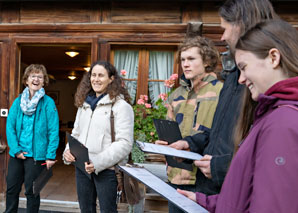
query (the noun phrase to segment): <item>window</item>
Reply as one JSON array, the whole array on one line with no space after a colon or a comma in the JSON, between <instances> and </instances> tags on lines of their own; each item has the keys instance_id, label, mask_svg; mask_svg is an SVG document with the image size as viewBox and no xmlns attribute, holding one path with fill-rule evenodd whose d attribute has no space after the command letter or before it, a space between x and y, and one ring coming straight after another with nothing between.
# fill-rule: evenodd
<instances>
[{"instance_id":1,"label":"window","mask_svg":"<svg viewBox=\"0 0 298 213\"><path fill-rule=\"evenodd\" d=\"M126 71L125 82L134 105L137 99L141 95L148 95L151 102L153 105L158 99L158 95L161 93L165 93L170 90L164 86L164 80L168 79L173 73L178 73L178 65L176 61L177 49L177 45L165 46L161 47L155 46L115 46L117 45L111 47L111 61L119 72L124 69Z\"/></svg>"}]
</instances>

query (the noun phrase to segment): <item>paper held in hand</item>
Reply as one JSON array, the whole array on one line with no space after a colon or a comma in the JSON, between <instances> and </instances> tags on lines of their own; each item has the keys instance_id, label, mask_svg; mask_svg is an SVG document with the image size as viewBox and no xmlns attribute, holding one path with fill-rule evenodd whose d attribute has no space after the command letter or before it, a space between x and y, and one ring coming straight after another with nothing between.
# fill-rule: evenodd
<instances>
[{"instance_id":1,"label":"paper held in hand","mask_svg":"<svg viewBox=\"0 0 298 213\"><path fill-rule=\"evenodd\" d=\"M159 178L154 175L150 172L144 168L140 168L124 166L119 166L121 170L122 170L128 174L152 189L182 210L189 213L207 213L208 211L198 204L183 195L179 193L172 187Z\"/></svg>"},{"instance_id":2,"label":"paper held in hand","mask_svg":"<svg viewBox=\"0 0 298 213\"><path fill-rule=\"evenodd\" d=\"M159 154L170 156L187 159L196 160L200 160L202 157L202 155L198 154L197 153L183 150L178 150L168 146L161 145L144 142L138 141L136 141L137 146L144 152Z\"/></svg>"}]
</instances>

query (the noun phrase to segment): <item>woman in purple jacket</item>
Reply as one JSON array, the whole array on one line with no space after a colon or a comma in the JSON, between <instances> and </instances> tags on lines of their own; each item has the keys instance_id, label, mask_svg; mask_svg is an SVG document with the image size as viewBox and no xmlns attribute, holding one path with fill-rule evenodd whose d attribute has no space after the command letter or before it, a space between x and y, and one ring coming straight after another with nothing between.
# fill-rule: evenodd
<instances>
[{"instance_id":1,"label":"woman in purple jacket","mask_svg":"<svg viewBox=\"0 0 298 213\"><path fill-rule=\"evenodd\" d=\"M204 194L178 190L182 194L197 202L211 212L229 213L250 212L277 212L298 213L298 207L297 199L298 195L297 179L298 175L298 78L298 35L297 30L287 23L281 20L263 22L257 25L240 38L236 46L236 52L235 56L237 64L241 72L239 83L246 85L250 91L252 99L259 103L254 114L254 122L247 137L241 139L237 153L233 159L221 190L220 194L209 196ZM239 122L239 130L246 125L248 119L243 117Z\"/></svg>"}]
</instances>

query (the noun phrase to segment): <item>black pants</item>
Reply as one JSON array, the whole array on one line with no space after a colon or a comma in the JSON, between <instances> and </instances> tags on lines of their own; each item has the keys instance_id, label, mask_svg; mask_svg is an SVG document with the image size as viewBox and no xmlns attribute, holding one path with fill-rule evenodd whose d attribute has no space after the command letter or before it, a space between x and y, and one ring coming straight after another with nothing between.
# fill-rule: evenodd
<instances>
[{"instance_id":1,"label":"black pants","mask_svg":"<svg viewBox=\"0 0 298 213\"><path fill-rule=\"evenodd\" d=\"M107 169L97 174L93 173L91 181L80 169L76 168L76 181L78 198L81 211L81 213L96 213L96 199L99 198L100 212L103 213L117 213L117 206L116 202L117 192L117 180L116 175L114 170Z\"/></svg>"},{"instance_id":2,"label":"black pants","mask_svg":"<svg viewBox=\"0 0 298 213\"><path fill-rule=\"evenodd\" d=\"M38 176L44 167L40 165L45 161L34 161L33 158L27 158L24 160L16 158L10 157L8 165L8 173L6 179L7 184L6 199L6 208L5 213L17 213L18 209L19 198L19 194L22 188L23 182L25 186L25 193L27 200L27 208L26 213L38 213L40 204L40 197L39 195L35 197L33 194L33 182Z\"/></svg>"}]
</instances>

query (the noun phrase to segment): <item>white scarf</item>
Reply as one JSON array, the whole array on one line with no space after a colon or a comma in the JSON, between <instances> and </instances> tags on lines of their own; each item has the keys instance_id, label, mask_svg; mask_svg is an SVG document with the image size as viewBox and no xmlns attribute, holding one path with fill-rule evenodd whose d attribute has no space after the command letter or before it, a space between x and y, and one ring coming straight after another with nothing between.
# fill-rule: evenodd
<instances>
[{"instance_id":1,"label":"white scarf","mask_svg":"<svg viewBox=\"0 0 298 213\"><path fill-rule=\"evenodd\" d=\"M35 93L31 100L29 99L30 95L29 93L29 89L27 86L22 93L21 97L21 101L20 106L24 114L29 115L31 115L35 113L37 105L40 99L45 95L45 91L44 88L42 88L36 92Z\"/></svg>"}]
</instances>

